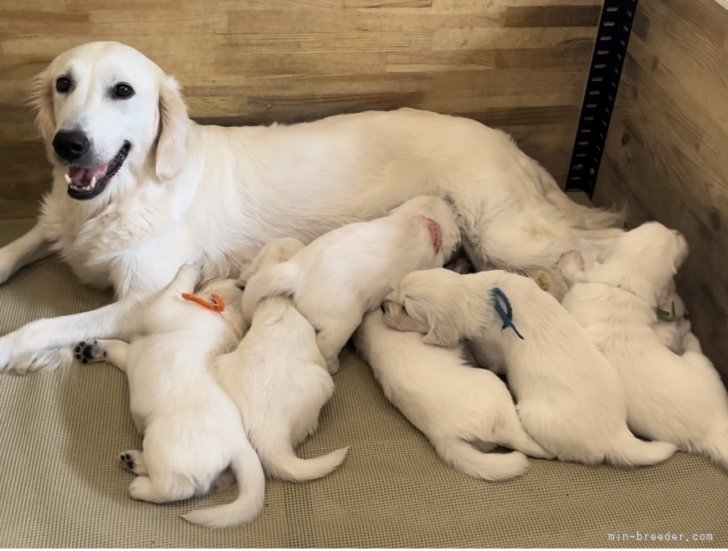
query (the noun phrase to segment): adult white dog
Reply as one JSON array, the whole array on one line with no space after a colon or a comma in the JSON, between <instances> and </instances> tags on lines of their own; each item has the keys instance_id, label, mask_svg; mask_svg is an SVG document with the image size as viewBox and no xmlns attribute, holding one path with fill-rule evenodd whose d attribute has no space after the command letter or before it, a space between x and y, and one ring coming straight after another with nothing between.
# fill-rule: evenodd
<instances>
[{"instance_id":1,"label":"adult white dog","mask_svg":"<svg viewBox=\"0 0 728 551\"><path fill-rule=\"evenodd\" d=\"M260 461L248 439L236 406L219 386L209 371L215 356L234 348L242 335L241 293L233 280L213 281L202 289L203 294L212 294L222 311L212 311L185 299L200 299L192 294L199 279L199 268L187 265L183 267L170 285L148 305L140 305L136 312L137 325L130 345L122 340L109 339L80 344L75 350L82 361L108 361L126 373L129 384L131 413L137 430L143 435L143 451L130 450L121 454L122 464L137 476L128 489L132 498L157 503L176 501L207 493L221 474L230 466L238 483L239 496L231 503L191 512L182 517L192 522L212 527L226 527L251 521L262 511L265 494L265 479Z\"/></svg>"},{"instance_id":2,"label":"adult white dog","mask_svg":"<svg viewBox=\"0 0 728 551\"><path fill-rule=\"evenodd\" d=\"M387 398L416 427L425 435L445 462L469 475L491 481L508 479L523 474L529 466L525 454L535 457L548 458L554 457L536 443L525 431L518 417L511 395L503 382L492 372L467 364L462 348L450 349L423 344L423 336L413 332L405 333L390 329L384 324L382 312L376 310L368 313L355 335L356 348L370 365ZM491 453L498 444L516 450L510 453Z\"/></svg>"},{"instance_id":3,"label":"adult white dog","mask_svg":"<svg viewBox=\"0 0 728 551\"><path fill-rule=\"evenodd\" d=\"M330 473L344 461L349 447L344 447L314 458L302 459L296 455L294 449L317 430L320 410L334 393L334 382L327 370L326 362L318 348L314 328L296 309L291 299L284 297L273 297L262 301L254 313L252 326L235 350L218 358L212 370L217 379L237 405L250 439L269 475L278 479L302 481L320 478ZM284 261L304 247L300 241L290 238L275 239L265 246L255 258L246 277L253 277L256 272L268 265Z\"/></svg>"},{"instance_id":4,"label":"adult white dog","mask_svg":"<svg viewBox=\"0 0 728 551\"><path fill-rule=\"evenodd\" d=\"M273 237L295 236L306 242L345 223L377 217L414 195L431 194L449 198L459 215L459 224L483 262L502 267L525 270L552 265L563 252L612 235L616 215L579 206L568 199L544 169L518 149L508 135L471 120L408 109L337 116L315 122L285 126L227 128L197 125L190 120L176 81L138 51L116 42L94 42L74 48L58 56L37 78L34 96L38 111L37 122L53 167L53 188L45 198L37 226L0 251L0 281L4 281L20 267L55 250L85 283L113 287L119 297L143 297L167 284L183 263L202 262L204 276L227 276L252 259L256 252ZM91 313L38 322L0 339L0 368L30 369L59 363L60 358L41 350L97 336L100 329L114 335L129 309L128 303L117 303Z\"/></svg>"},{"instance_id":5,"label":"adult white dog","mask_svg":"<svg viewBox=\"0 0 728 551\"><path fill-rule=\"evenodd\" d=\"M603 252L598 263L576 278L574 285L564 298L563 305L582 325L591 339L618 372L626 389L629 425L640 435L677 444L684 451L701 453L728 469L728 395L713 364L701 351L700 343L687 327L669 331L659 327L655 330L661 298L672 295L675 301L672 279L688 253L688 245L682 235L656 222L651 222L625 233ZM683 307L680 302L676 307L675 317ZM680 343L675 342L687 329ZM682 351L675 353L671 348Z\"/></svg>"},{"instance_id":6,"label":"adult white dog","mask_svg":"<svg viewBox=\"0 0 728 551\"><path fill-rule=\"evenodd\" d=\"M243 298L243 311L246 322L252 317L259 302L266 297L284 295L292 298L296 308L316 328L318 347L326 360L330 373L338 371L338 354L361 322L365 313L380 304L388 292L403 276L411 271L442 266L460 243L460 234L452 211L443 200L432 196L418 196L397 207L387 216L366 222L348 224L321 236L286 262L267 266L249 280Z\"/></svg>"},{"instance_id":7,"label":"adult white dog","mask_svg":"<svg viewBox=\"0 0 728 551\"><path fill-rule=\"evenodd\" d=\"M405 277L383 305L386 324L395 329L424 333L423 342L452 348L467 339L477 345L481 358L487 354L487 364L504 370L517 401L518 414L525 429L538 443L561 460L595 464L605 461L622 466L650 465L668 459L677 447L666 442L644 442L637 439L627 428L627 406L623 388L618 376L601 353L590 342L584 331L553 296L542 290L530 278L498 270L462 275L443 269L412 272Z\"/></svg>"}]
</instances>

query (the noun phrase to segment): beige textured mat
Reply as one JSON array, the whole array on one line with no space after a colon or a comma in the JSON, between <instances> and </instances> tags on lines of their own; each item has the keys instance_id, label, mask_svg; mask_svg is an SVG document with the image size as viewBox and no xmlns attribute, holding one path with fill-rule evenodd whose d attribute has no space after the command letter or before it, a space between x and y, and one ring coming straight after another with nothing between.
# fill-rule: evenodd
<instances>
[{"instance_id":1,"label":"beige textured mat","mask_svg":"<svg viewBox=\"0 0 728 551\"><path fill-rule=\"evenodd\" d=\"M323 412L320 431L301 448L304 455L313 455L349 444L351 453L341 469L325 479L305 484L269 482L264 513L252 525L218 532L187 524L177 516L196 507L233 500L234 490L169 506L158 506L132 501L125 492L132 477L116 463L117 452L140 445L127 410L126 382L122 373L104 364L19 376L0 374L0 547L555 547L632 547L728 546L728 475L699 457L679 454L657 467L629 470L533 460L529 472L520 479L497 484L475 480L445 467L425 440L386 401L366 365L347 350L336 378L336 393ZM82 287L56 259L48 259L23 270L0 288L0 335L36 317L86 310L109 302L110 295ZM5 243L30 226L28 221L0 221L0 243ZM637 541L637 535L683 534L683 542ZM712 534L712 542L693 541L693 534ZM623 542L610 541L609 534L628 538Z\"/></svg>"}]
</instances>

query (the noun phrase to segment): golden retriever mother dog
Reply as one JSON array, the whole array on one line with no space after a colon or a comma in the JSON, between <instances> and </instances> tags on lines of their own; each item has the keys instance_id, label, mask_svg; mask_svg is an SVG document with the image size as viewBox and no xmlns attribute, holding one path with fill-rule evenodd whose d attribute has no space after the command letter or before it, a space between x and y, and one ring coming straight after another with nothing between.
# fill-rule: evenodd
<instances>
[{"instance_id":1,"label":"golden retriever mother dog","mask_svg":"<svg viewBox=\"0 0 728 551\"><path fill-rule=\"evenodd\" d=\"M44 198L37 226L0 251L0 283L24 265L55 250L82 281L99 286L113 286L120 301L92 312L36 321L0 338L0 369L24 370L62 365L71 356L64 346L88 338L123 337L132 303L166 286L184 263L201 263L204 277L230 277L248 263L265 243L277 237L295 237L307 242L345 223L378 217L415 195L429 194L443 197L454 206L462 233L480 264L525 271L553 265L565 251L587 247L614 235L617 215L576 205L566 197L543 167L520 151L508 135L468 119L408 109L335 116L311 123L233 128L196 124L190 120L177 82L137 50L116 42L95 42L79 46L59 55L37 79L34 92L38 126L53 167L53 188Z\"/></svg>"}]
</instances>

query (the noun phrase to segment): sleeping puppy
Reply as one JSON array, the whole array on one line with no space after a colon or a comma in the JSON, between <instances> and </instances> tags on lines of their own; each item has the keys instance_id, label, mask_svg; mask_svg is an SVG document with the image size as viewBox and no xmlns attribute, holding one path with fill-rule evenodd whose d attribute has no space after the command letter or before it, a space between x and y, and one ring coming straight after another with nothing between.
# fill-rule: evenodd
<instances>
[{"instance_id":1,"label":"sleeping puppy","mask_svg":"<svg viewBox=\"0 0 728 551\"><path fill-rule=\"evenodd\" d=\"M342 463L348 451L346 447L312 459L300 459L293 450L317 429L320 410L335 391L333 380L326 368L326 363L318 348L314 328L296 309L291 299L286 297L270 297L262 300L255 311L250 329L235 351L218 357L212 372L237 405L252 444L257 451L265 470L273 477L284 480L303 481L322 477L330 473ZM303 248L303 244L294 238L273 240L261 250L243 278L253 277L257 270L265 270L266 266L287 260Z\"/></svg>"},{"instance_id":2,"label":"sleeping puppy","mask_svg":"<svg viewBox=\"0 0 728 551\"><path fill-rule=\"evenodd\" d=\"M651 325L662 344L677 354L682 354L684 350L684 339L691 329L691 325L686 307L681 297L677 294L674 280L671 278L669 284L658 299L654 318ZM597 263L599 256L594 256L585 261L584 255L579 251L573 250L565 253L561 256L556 266L557 277L564 283L562 296L553 295L562 302L563 298L576 281L583 279L584 273L594 267Z\"/></svg>"},{"instance_id":3,"label":"sleeping puppy","mask_svg":"<svg viewBox=\"0 0 728 551\"><path fill-rule=\"evenodd\" d=\"M247 322L251 319L260 301L267 297L281 295L291 297L297 310L316 328L318 347L326 360L330 373L338 371L338 355L361 321L364 314L379 304L395 283L409 271L442 266L458 245L460 234L453 214L444 200L430 196L418 196L397 207L387 216L370 221L350 224L332 231L314 241L287 262L267 266L251 279L246 287L243 300L243 311Z\"/></svg>"},{"instance_id":4,"label":"sleeping puppy","mask_svg":"<svg viewBox=\"0 0 728 551\"><path fill-rule=\"evenodd\" d=\"M649 222L625 234L604 251L599 263L584 273L565 297L563 304L585 329L589 337L617 370L626 389L629 425L637 434L677 444L681 450L703 454L728 469L728 396L717 372L709 359L702 354L699 342L689 330L676 348L685 351L677 355L669 346L681 330L667 338L654 330L658 317L657 309L660 299L673 293L672 278L688 253L687 243L682 235L656 222Z\"/></svg>"},{"instance_id":5,"label":"sleeping puppy","mask_svg":"<svg viewBox=\"0 0 728 551\"><path fill-rule=\"evenodd\" d=\"M81 343L76 349L77 358L86 363L90 361L108 361L128 374L131 412L136 427L143 436L143 451L131 450L120 454L121 463L137 476L128 489L132 498L161 504L181 500L207 493L220 474L230 466L238 483L239 495L232 503L183 514L187 521L212 527L226 527L251 521L261 512L264 503L265 478L259 459L248 441L237 408L208 372L212 357L232 348L241 337L242 315L239 306L242 294L233 280L218 280L205 286L202 295L215 293L210 304L191 294L199 278L199 268L188 265L182 268L172 283L147 306L139 305L137 335L129 344L120 340L99 340L91 344Z\"/></svg>"},{"instance_id":6,"label":"sleeping puppy","mask_svg":"<svg viewBox=\"0 0 728 551\"><path fill-rule=\"evenodd\" d=\"M469 475L491 481L507 479L523 474L528 466L528 460L523 454L544 458L553 457L527 434L520 423L510 394L504 383L490 371L473 367L464 359L462 350L441 348L424 344L421 334L397 332L384 326L382 311L376 310L366 315L354 338L355 346L369 364L386 397L417 428L425 435L445 462ZM490 453L497 445L517 450L510 453Z\"/></svg>"},{"instance_id":7,"label":"sleeping puppy","mask_svg":"<svg viewBox=\"0 0 728 551\"><path fill-rule=\"evenodd\" d=\"M410 273L384 301L385 323L394 330L423 332L423 343L455 348L463 339L473 341L489 366L505 371L517 401L517 410L524 428L542 446L561 460L595 464L605 461L622 466L650 465L667 459L676 449L672 444L640 441L629 432L626 422L627 412L624 392L618 377L606 360L589 341L583 330L552 296L540 289L530 278L497 270L468 275L459 275L443 269Z\"/></svg>"}]
</instances>

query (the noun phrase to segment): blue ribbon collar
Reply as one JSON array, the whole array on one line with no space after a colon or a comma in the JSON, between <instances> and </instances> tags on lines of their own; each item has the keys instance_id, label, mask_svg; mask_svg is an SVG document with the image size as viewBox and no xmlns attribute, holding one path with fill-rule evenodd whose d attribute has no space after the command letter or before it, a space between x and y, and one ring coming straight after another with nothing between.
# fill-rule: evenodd
<instances>
[{"instance_id":1,"label":"blue ribbon collar","mask_svg":"<svg viewBox=\"0 0 728 551\"><path fill-rule=\"evenodd\" d=\"M510 327L520 339L525 340L516 327L513 321L513 310L510 302L506 294L498 287L492 289L491 294L495 310L503 323L502 330L506 329Z\"/></svg>"}]
</instances>

